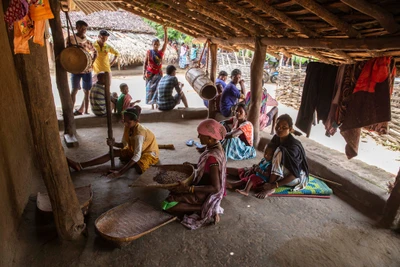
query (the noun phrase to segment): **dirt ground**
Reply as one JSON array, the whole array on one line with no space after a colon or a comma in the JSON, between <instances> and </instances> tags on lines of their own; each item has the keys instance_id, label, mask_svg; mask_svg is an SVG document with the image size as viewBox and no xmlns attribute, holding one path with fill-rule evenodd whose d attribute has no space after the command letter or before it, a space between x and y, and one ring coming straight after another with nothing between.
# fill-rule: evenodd
<instances>
[{"instance_id":1,"label":"dirt ground","mask_svg":"<svg viewBox=\"0 0 400 267\"><path fill-rule=\"evenodd\" d=\"M36 198L32 196L28 204L19 231L21 240L25 240L20 249L26 252L23 257L15 259L15 266L347 266L400 266L400 239L398 235L388 230L376 228L375 222L359 213L334 195L329 199L283 198L278 197L259 200L252 196L246 198L233 192L228 192L222 203L225 212L221 217L221 222L215 226L209 226L193 231L188 230L177 222L171 223L141 238L122 248L117 248L103 239L95 233L94 220L103 213L116 206L137 197L159 209L161 201L167 196L167 191L151 189L129 188L128 185L138 176L133 169L126 175L118 179L110 180L102 175L109 169L109 163L71 174L75 187L91 184L94 192L93 203L86 218L87 228L87 236L76 242L60 242L57 237L54 224L51 218L46 218L36 210ZM176 150L161 150L160 160L162 164L181 163L185 161L196 162L199 156L194 147L187 147L183 141L197 137L196 126L200 121L184 121L184 123L145 123L155 133L159 144L174 143ZM106 128L79 129L80 146L76 148L65 148L66 155L78 161L86 160L107 152L105 141L107 132ZM262 154L258 151L258 159L238 162L228 161L228 166L250 166L258 161ZM114 134L118 139L122 133L122 125L115 125ZM45 191L44 185L39 185L39 191Z\"/></svg>"}]
</instances>

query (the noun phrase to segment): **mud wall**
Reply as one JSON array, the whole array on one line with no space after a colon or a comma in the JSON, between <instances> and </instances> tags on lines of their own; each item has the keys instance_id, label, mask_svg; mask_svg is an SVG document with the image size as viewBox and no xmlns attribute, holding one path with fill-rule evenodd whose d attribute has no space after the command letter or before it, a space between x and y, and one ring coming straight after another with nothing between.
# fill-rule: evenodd
<instances>
[{"instance_id":1,"label":"mud wall","mask_svg":"<svg viewBox=\"0 0 400 267\"><path fill-rule=\"evenodd\" d=\"M21 247L17 242L17 231L19 222L25 206L29 197L33 190L33 185L38 183L40 179L39 173L34 162L35 156L31 133L23 96L23 92L17 76L17 71L15 70L12 53L7 36L6 26L4 21L2 4L0 6L0 49L2 56L0 63L0 175L0 256L0 266L11 266L14 257L18 257Z\"/></svg>"}]
</instances>

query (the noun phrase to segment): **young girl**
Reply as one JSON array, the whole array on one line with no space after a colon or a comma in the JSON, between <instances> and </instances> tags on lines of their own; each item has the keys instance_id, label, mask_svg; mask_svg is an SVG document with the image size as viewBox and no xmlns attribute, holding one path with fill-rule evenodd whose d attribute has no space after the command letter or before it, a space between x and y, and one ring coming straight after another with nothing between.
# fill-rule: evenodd
<instances>
[{"instance_id":1,"label":"young girl","mask_svg":"<svg viewBox=\"0 0 400 267\"><path fill-rule=\"evenodd\" d=\"M115 178L119 177L128 171L132 167L140 174L147 170L152 165L156 164L159 160L159 148L154 134L148 129L139 123L139 117L142 109L138 105L123 112L124 118L124 131L121 144L110 139L107 139L107 145L116 147L120 149L114 149L114 157L120 157L121 161L126 164L119 170L110 170L110 174L106 177ZM110 154L108 153L104 155L88 161L79 163L67 158L68 165L75 170L79 171L87 167L102 164L110 160Z\"/></svg>"},{"instance_id":2,"label":"young girl","mask_svg":"<svg viewBox=\"0 0 400 267\"><path fill-rule=\"evenodd\" d=\"M235 191L243 195L248 196L251 189L263 184L269 181L269 178L271 174L272 158L277 147L274 143L269 143L264 151L264 158L257 164L259 165L254 165L251 169L246 172L247 175L243 175L245 172L239 172L239 177L242 173L241 181L238 182L238 185L246 184L245 188L241 190L237 189Z\"/></svg>"}]
</instances>

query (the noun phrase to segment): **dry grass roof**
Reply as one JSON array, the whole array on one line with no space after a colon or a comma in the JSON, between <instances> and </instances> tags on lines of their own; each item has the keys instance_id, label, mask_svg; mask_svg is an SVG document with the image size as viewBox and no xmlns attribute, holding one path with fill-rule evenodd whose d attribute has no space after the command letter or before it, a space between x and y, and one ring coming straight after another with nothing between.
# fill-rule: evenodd
<instances>
[{"instance_id":1,"label":"dry grass roof","mask_svg":"<svg viewBox=\"0 0 400 267\"><path fill-rule=\"evenodd\" d=\"M141 33L155 35L156 31L145 22L143 20L140 16L135 15L130 12L122 10L114 11L105 10L101 10L93 13L87 14L81 11L75 11L69 12L69 14L72 24L75 25L75 22L79 20L83 20L88 23L89 29L98 30L102 29L118 31L126 32ZM61 17L62 25L63 27L67 27L65 17L63 14Z\"/></svg>"},{"instance_id":2,"label":"dry grass roof","mask_svg":"<svg viewBox=\"0 0 400 267\"><path fill-rule=\"evenodd\" d=\"M254 48L254 37L260 37L263 44L268 45L268 51L272 53L282 52L286 55L313 56L323 62L334 64L348 63L373 57L387 55L400 59L400 0L394 0L244 0L219 1L213 0L145 0L101 1L73 0L82 7L90 6L91 10L100 9L107 9L104 5L123 9L138 15L168 26L200 39L209 37L213 43L219 43L222 47L241 48Z\"/></svg>"}]
</instances>

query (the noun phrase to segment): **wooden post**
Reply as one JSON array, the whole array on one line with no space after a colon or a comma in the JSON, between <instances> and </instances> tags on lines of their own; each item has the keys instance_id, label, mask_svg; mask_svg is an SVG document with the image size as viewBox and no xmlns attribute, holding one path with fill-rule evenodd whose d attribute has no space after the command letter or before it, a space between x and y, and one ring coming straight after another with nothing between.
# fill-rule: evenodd
<instances>
[{"instance_id":1,"label":"wooden post","mask_svg":"<svg viewBox=\"0 0 400 267\"><path fill-rule=\"evenodd\" d=\"M63 34L62 29L60 15L60 2L57 0L50 0L50 4L52 11L54 15L54 19L49 20L50 25L54 44L54 48L56 79L57 89L58 89L61 101L64 126L64 141L68 147L78 146L79 145L78 141L75 136L76 129L73 112L73 105L71 97L69 90L68 79L67 73L60 63L59 56L61 52L65 47L65 43Z\"/></svg>"},{"instance_id":2,"label":"wooden post","mask_svg":"<svg viewBox=\"0 0 400 267\"><path fill-rule=\"evenodd\" d=\"M252 61L251 63L250 82L251 97L249 110L248 113L248 120L253 124L254 130L254 137L253 144L255 148L258 144L259 138L259 119L260 105L262 98L262 90L263 68L266 55L266 46L262 45L260 39L256 37L255 44L255 48Z\"/></svg>"},{"instance_id":3,"label":"wooden post","mask_svg":"<svg viewBox=\"0 0 400 267\"><path fill-rule=\"evenodd\" d=\"M105 95L106 107L107 119L108 137L109 139L113 139L112 120L112 114L110 96L111 98L110 89L110 73L106 72L105 73ZM111 165L111 169L115 169L114 153L113 146L110 146L109 149Z\"/></svg>"},{"instance_id":4,"label":"wooden post","mask_svg":"<svg viewBox=\"0 0 400 267\"><path fill-rule=\"evenodd\" d=\"M218 45L216 44L210 44L211 67L210 76L210 80L215 83L216 77L217 79L217 67L218 69L217 62L217 57ZM209 101L209 112L208 117L211 118L215 118L216 114L216 103L215 98Z\"/></svg>"},{"instance_id":5,"label":"wooden post","mask_svg":"<svg viewBox=\"0 0 400 267\"><path fill-rule=\"evenodd\" d=\"M394 188L393 188L391 193L387 201L384 209L383 216L380 222L381 225L386 228L390 228L393 224L397 215L399 214L400 210L400 168L399 170L396 179ZM394 227L396 230L400 230L400 223Z\"/></svg>"},{"instance_id":6,"label":"wooden post","mask_svg":"<svg viewBox=\"0 0 400 267\"><path fill-rule=\"evenodd\" d=\"M61 239L70 240L78 239L85 227L83 215L70 177L69 170L64 152L59 135L59 131L49 72L49 68L46 50L47 49L29 41L30 45L30 55L14 55L15 66L23 89L25 103L29 119L39 167L50 198L55 222L58 234ZM11 40L12 35L8 36Z\"/></svg>"}]
</instances>

